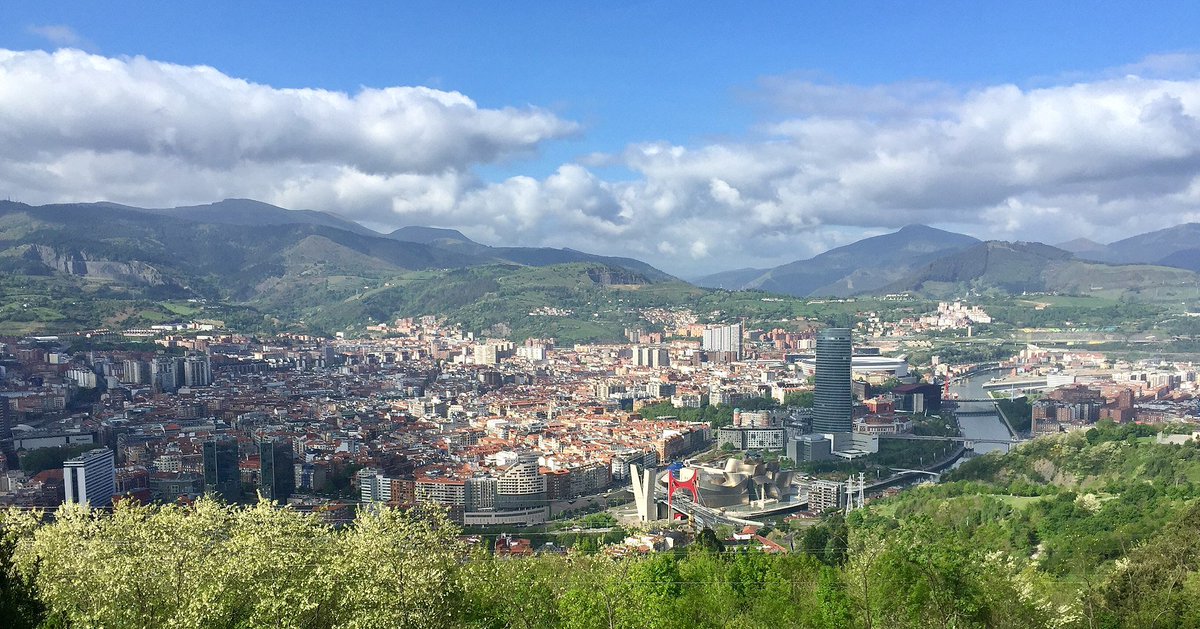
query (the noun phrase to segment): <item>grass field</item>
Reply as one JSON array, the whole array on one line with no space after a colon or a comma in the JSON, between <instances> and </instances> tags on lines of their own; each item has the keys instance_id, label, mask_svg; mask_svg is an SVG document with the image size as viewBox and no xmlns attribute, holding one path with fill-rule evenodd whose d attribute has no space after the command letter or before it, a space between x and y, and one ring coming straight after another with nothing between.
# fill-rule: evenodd
<instances>
[{"instance_id":1,"label":"grass field","mask_svg":"<svg viewBox=\"0 0 1200 629\"><path fill-rule=\"evenodd\" d=\"M163 301L156 304L161 308L176 315L189 318L198 315L203 309L191 304L185 302Z\"/></svg>"}]
</instances>

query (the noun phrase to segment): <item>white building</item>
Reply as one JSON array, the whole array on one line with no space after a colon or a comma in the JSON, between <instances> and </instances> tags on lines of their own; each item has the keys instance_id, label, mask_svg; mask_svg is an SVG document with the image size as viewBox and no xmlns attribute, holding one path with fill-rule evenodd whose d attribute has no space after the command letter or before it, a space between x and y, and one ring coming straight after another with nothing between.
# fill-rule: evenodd
<instances>
[{"instance_id":1,"label":"white building","mask_svg":"<svg viewBox=\"0 0 1200 629\"><path fill-rule=\"evenodd\" d=\"M516 352L516 356L533 361L543 361L547 359L547 348L543 345L538 344L536 345L517 347Z\"/></svg>"},{"instance_id":2,"label":"white building","mask_svg":"<svg viewBox=\"0 0 1200 629\"><path fill-rule=\"evenodd\" d=\"M488 344L478 345L474 346L473 352L474 358L475 365L494 365L498 363L498 354L496 345L489 343Z\"/></svg>"},{"instance_id":3,"label":"white building","mask_svg":"<svg viewBox=\"0 0 1200 629\"><path fill-rule=\"evenodd\" d=\"M67 371L66 377L72 381L81 388L96 388L97 384L97 378L95 373L87 369L77 368Z\"/></svg>"},{"instance_id":4,"label":"white building","mask_svg":"<svg viewBox=\"0 0 1200 629\"><path fill-rule=\"evenodd\" d=\"M518 461L499 475L497 485L497 506L504 508L515 508L524 507L544 502L546 491L546 480L539 470L538 458L537 454L523 454L518 457Z\"/></svg>"},{"instance_id":5,"label":"white building","mask_svg":"<svg viewBox=\"0 0 1200 629\"><path fill-rule=\"evenodd\" d=\"M813 480L809 486L809 511L819 513L827 510L841 508L843 501L843 492L844 484L839 482L827 480Z\"/></svg>"},{"instance_id":6,"label":"white building","mask_svg":"<svg viewBox=\"0 0 1200 629\"><path fill-rule=\"evenodd\" d=\"M729 444L734 448L740 450L784 450L787 443L787 431L784 427L761 428L726 426L718 429L717 446Z\"/></svg>"},{"instance_id":7,"label":"white building","mask_svg":"<svg viewBox=\"0 0 1200 629\"><path fill-rule=\"evenodd\" d=\"M740 359L742 355L742 325L738 323L725 326L715 326L707 328L703 331L702 342L702 349L709 352L725 352L733 354L736 358Z\"/></svg>"},{"instance_id":8,"label":"white building","mask_svg":"<svg viewBox=\"0 0 1200 629\"><path fill-rule=\"evenodd\" d=\"M146 385L151 383L150 364L143 361L132 359L127 359L123 364L122 381L131 384Z\"/></svg>"},{"instance_id":9,"label":"white building","mask_svg":"<svg viewBox=\"0 0 1200 629\"><path fill-rule=\"evenodd\" d=\"M670 362L669 353L667 349L660 347L653 347L634 345L632 349L632 362L634 366L644 367L661 368L670 366Z\"/></svg>"},{"instance_id":10,"label":"white building","mask_svg":"<svg viewBox=\"0 0 1200 629\"><path fill-rule=\"evenodd\" d=\"M87 452L75 458L65 461L63 470L64 474L65 502L82 504L94 507L102 507L111 505L112 496L115 490L115 469L113 452L106 448L99 448Z\"/></svg>"},{"instance_id":11,"label":"white building","mask_svg":"<svg viewBox=\"0 0 1200 629\"><path fill-rule=\"evenodd\" d=\"M184 364L184 384L189 387L207 386L212 383L211 365L208 356L204 355L194 355L186 358Z\"/></svg>"}]
</instances>

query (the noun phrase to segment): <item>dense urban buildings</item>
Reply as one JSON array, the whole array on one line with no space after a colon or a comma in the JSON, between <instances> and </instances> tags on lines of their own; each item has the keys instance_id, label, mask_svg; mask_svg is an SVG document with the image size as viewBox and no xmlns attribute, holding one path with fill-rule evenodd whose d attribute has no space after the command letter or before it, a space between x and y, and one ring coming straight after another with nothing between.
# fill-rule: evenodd
<instances>
[{"instance_id":1,"label":"dense urban buildings","mask_svg":"<svg viewBox=\"0 0 1200 629\"><path fill-rule=\"evenodd\" d=\"M784 457L797 462L859 458L879 449L879 440L914 430L913 416L940 411L942 386L916 380L903 358L879 354L876 347L853 347L849 329L754 330L697 324L692 314L664 311L653 314L671 333L628 330L637 343L558 345L553 338L534 338L520 344L473 335L431 316L374 325L366 337L349 339L286 335L263 339L214 330L163 330L156 338L157 351L69 351L59 340L3 339L5 403L13 438L4 442L17 459L41 448L108 449L115 463L113 494L140 501L189 502L207 491L233 503L265 499L330 513L373 502L402 506L432 503L446 507L456 522L475 525L528 525L552 519L575 500L632 484L632 469L664 468L714 446L733 457ZM1097 417L1125 421L1187 413L1181 402L1197 386L1191 369L1106 362L1086 352L1046 352L1030 344L1013 362L1014 378L1040 377L1052 389L1034 409L1033 433L1055 432L1089 426ZM9 464L0 480L0 503L51 507L65 501L67 473L77 498L76 472L50 470L27 475ZM719 405L732 411L727 425L683 421L679 415ZM786 407L782 402L811 394L813 408ZM731 359L738 341L743 360Z\"/></svg>"}]
</instances>

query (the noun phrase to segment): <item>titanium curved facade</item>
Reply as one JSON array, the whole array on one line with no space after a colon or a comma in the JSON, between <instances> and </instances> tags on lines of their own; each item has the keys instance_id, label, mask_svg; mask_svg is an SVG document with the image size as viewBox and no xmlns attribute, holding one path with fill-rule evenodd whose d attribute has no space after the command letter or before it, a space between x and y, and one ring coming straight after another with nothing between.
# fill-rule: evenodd
<instances>
[{"instance_id":1,"label":"titanium curved facade","mask_svg":"<svg viewBox=\"0 0 1200 629\"><path fill-rule=\"evenodd\" d=\"M765 463L759 461L747 462L731 458L725 462L724 468L703 467L697 468L685 468L679 472L680 479L687 481L698 476L697 486L701 503L707 507L716 508L747 504L764 496L775 500L787 500L795 495L795 488L792 484L794 472L780 470L777 462ZM668 492L667 471L662 471L656 481L662 493Z\"/></svg>"},{"instance_id":2,"label":"titanium curved facade","mask_svg":"<svg viewBox=\"0 0 1200 629\"><path fill-rule=\"evenodd\" d=\"M813 428L813 433L847 433L852 431L852 391L851 387L852 355L851 330L844 328L827 328L819 333L816 340L816 363Z\"/></svg>"}]
</instances>

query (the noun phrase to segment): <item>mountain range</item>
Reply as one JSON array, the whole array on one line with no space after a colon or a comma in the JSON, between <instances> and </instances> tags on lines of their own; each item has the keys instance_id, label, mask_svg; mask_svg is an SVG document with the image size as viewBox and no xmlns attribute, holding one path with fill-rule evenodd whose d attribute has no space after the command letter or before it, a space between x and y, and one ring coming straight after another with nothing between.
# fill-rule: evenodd
<instances>
[{"instance_id":1,"label":"mountain range","mask_svg":"<svg viewBox=\"0 0 1200 629\"><path fill-rule=\"evenodd\" d=\"M474 316L481 326L524 318L539 306L571 306L611 300L612 291L658 285L668 295L685 295L698 290L639 260L543 247L494 247L475 242L456 230L414 226L382 234L332 214L314 211L293 211L246 199L232 199L208 205L149 209L109 203L58 204L38 206L0 200L0 333L22 334L108 327L135 327L174 319L194 309L209 311L205 316L236 321L241 330L292 325L329 332L398 316L457 313L487 303L496 317ZM614 311L602 325L579 316L575 326L555 321L565 340L619 336L624 315Z\"/></svg>"},{"instance_id":2,"label":"mountain range","mask_svg":"<svg viewBox=\"0 0 1200 629\"><path fill-rule=\"evenodd\" d=\"M799 260L769 269L742 269L698 278L695 283L701 286L734 290L755 289L798 296L845 296L873 291L892 284L909 272L939 258L965 249L981 242L975 238L922 225L909 225L893 233L868 238L830 250L806 260Z\"/></svg>"},{"instance_id":3,"label":"mountain range","mask_svg":"<svg viewBox=\"0 0 1200 629\"><path fill-rule=\"evenodd\" d=\"M1151 264L1188 269L1194 271L1200 271L1200 223L1189 223L1125 238L1109 244L1083 248L1079 250L1071 249L1079 258L1119 264Z\"/></svg>"},{"instance_id":4,"label":"mountain range","mask_svg":"<svg viewBox=\"0 0 1200 629\"><path fill-rule=\"evenodd\" d=\"M867 238L809 258L766 269L738 269L694 279L698 286L735 290L757 289L796 296L844 296L908 292L940 297L968 290L1012 293L1044 291L1138 296L1144 287L1195 284L1195 273L1200 271L1200 224L1191 223L1127 238L1107 245L1081 238L1054 246L1033 242L981 241L973 237L919 225L909 225L893 233Z\"/></svg>"},{"instance_id":5,"label":"mountain range","mask_svg":"<svg viewBox=\"0 0 1200 629\"><path fill-rule=\"evenodd\" d=\"M555 248L491 246L476 242L457 230L413 225L383 234L328 212L284 209L249 199L231 199L207 205L147 209L109 203L34 205L0 201L0 322L59 322L64 329L85 320L94 325L128 325L171 316L181 299L251 308L261 319L320 322L325 330L356 322L457 308L482 324L505 321L486 317L490 308L518 320L544 305L580 310L575 330L596 330L595 308L607 308L610 329L628 319L628 308L652 306L657 295L682 304L706 293L642 261ZM1200 224L1186 224L1105 244L1079 239L1054 247L1040 243L989 241L921 225L912 225L770 269L738 269L698 279L696 285L727 290L751 289L800 297L908 293L941 298L972 292L986 294L1053 292L1153 299L1177 299L1200 286ZM101 302L108 304L102 317L87 308Z\"/></svg>"},{"instance_id":6,"label":"mountain range","mask_svg":"<svg viewBox=\"0 0 1200 629\"><path fill-rule=\"evenodd\" d=\"M107 203L32 206L8 201L0 202L0 270L38 275L53 272L155 288L159 293L247 300L265 296L282 285L308 277L380 276L401 271L473 267L497 263L539 266L577 262L597 263L641 273L651 280L672 279L668 274L635 259L595 255L568 249L508 247L492 247L471 241L458 231L409 226L384 235L326 212L287 210L252 200L232 199L208 205L163 209L145 209Z\"/></svg>"}]
</instances>

